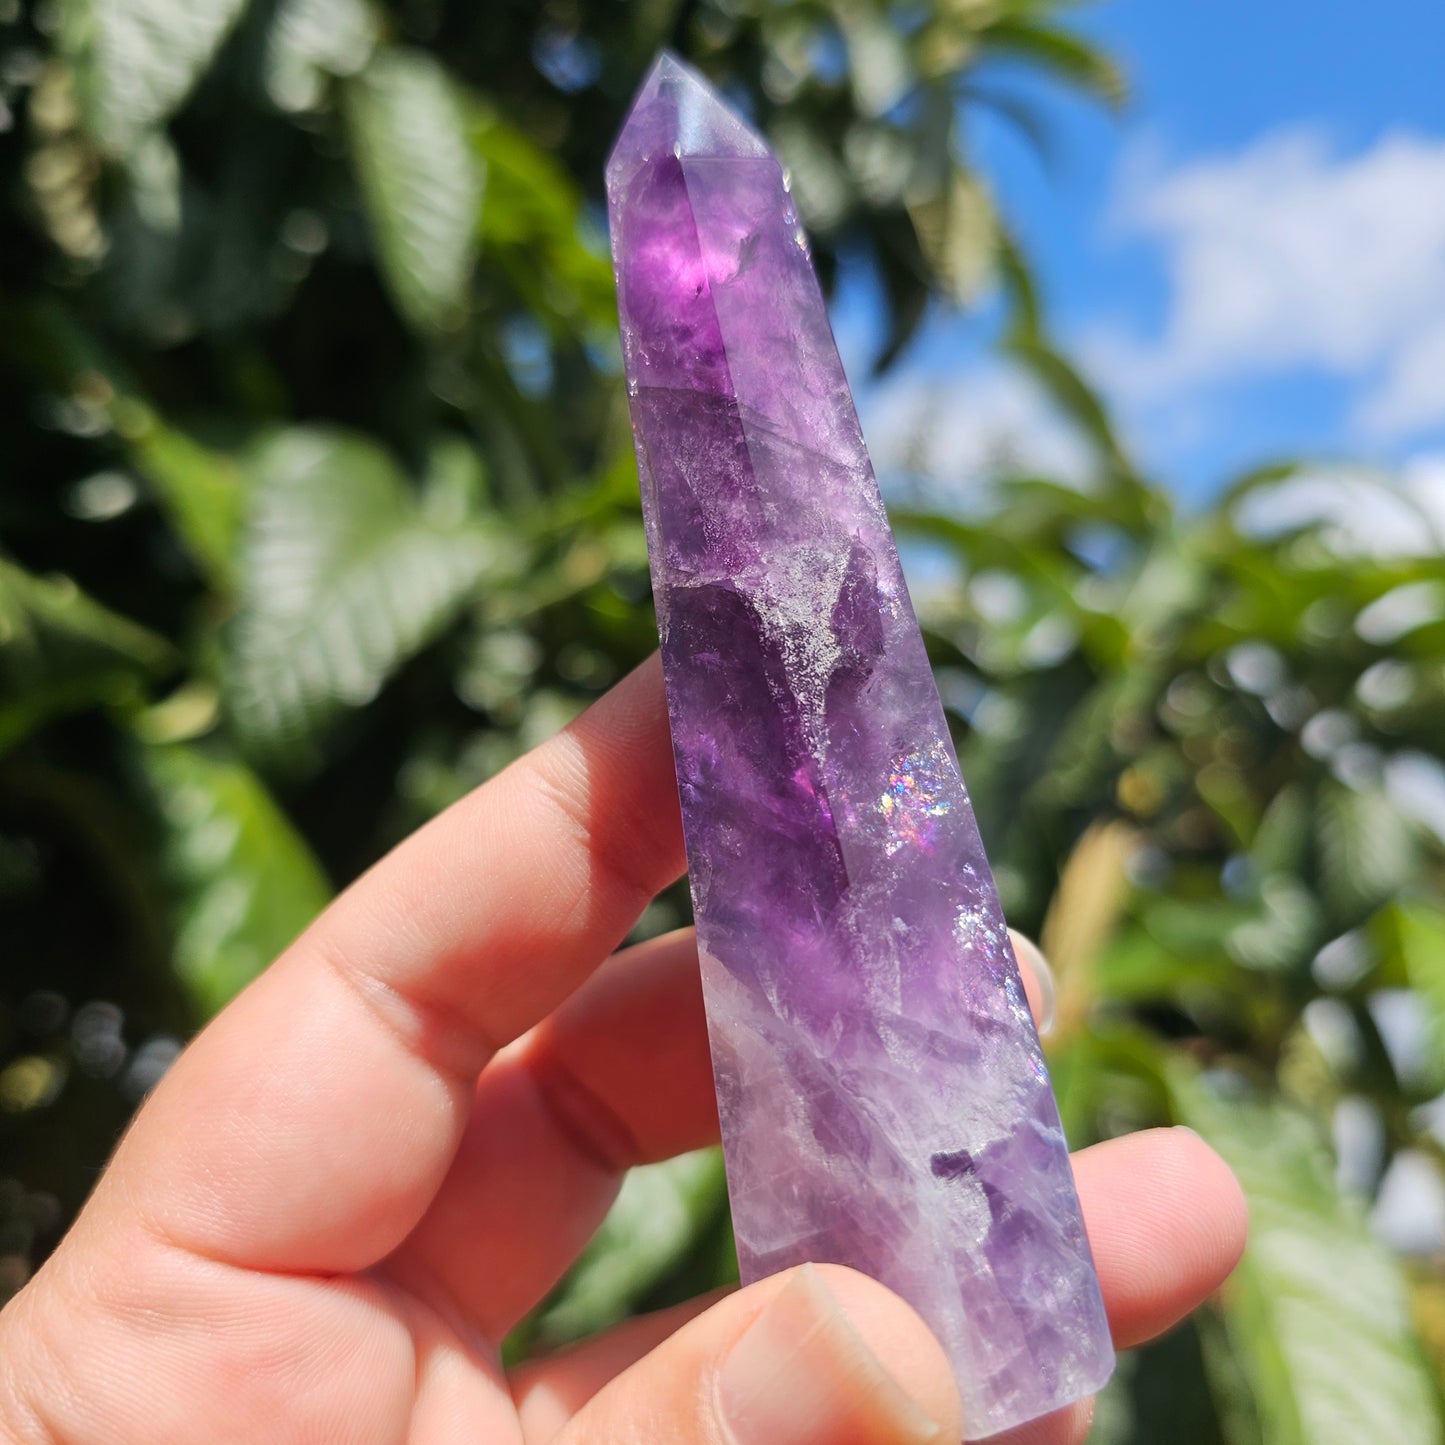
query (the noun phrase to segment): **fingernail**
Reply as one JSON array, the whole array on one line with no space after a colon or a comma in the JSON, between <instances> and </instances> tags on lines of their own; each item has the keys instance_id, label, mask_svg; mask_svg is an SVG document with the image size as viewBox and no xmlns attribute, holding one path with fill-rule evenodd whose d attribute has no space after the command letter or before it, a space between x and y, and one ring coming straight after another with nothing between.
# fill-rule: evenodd
<instances>
[{"instance_id":1,"label":"fingernail","mask_svg":"<svg viewBox=\"0 0 1445 1445\"><path fill-rule=\"evenodd\" d=\"M1048 1035L1055 1021L1056 985L1052 968L1042 951L1032 940L1014 930L1009 930L1016 957L1027 984L1030 978L1035 986L1030 992L1035 1014L1037 1030L1041 1036Z\"/></svg>"},{"instance_id":2,"label":"fingernail","mask_svg":"<svg viewBox=\"0 0 1445 1445\"><path fill-rule=\"evenodd\" d=\"M830 1445L845 1438L852 1445L928 1445L941 1439L941 1428L907 1394L876 1357L812 1265L804 1265L731 1347L717 1375L716 1402L725 1435L732 1445Z\"/></svg>"}]
</instances>

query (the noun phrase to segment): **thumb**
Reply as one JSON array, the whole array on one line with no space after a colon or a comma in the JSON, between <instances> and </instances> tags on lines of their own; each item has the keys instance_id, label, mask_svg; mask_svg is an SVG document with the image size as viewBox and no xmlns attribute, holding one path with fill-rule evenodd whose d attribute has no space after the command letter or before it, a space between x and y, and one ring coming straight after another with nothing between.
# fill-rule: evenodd
<instances>
[{"instance_id":1,"label":"thumb","mask_svg":"<svg viewBox=\"0 0 1445 1445\"><path fill-rule=\"evenodd\" d=\"M612 1380L577 1413L556 1440L556 1445L930 1445L962 1439L962 1413L957 1389L942 1348L911 1308L880 1284L843 1267L806 1265L733 1294L690 1322Z\"/></svg>"}]
</instances>

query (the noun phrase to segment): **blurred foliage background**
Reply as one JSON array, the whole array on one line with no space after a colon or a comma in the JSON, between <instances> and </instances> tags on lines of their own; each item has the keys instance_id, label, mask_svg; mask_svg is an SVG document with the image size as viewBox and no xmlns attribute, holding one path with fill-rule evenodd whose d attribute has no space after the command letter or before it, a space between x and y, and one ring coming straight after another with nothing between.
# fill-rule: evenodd
<instances>
[{"instance_id":1,"label":"blurred foliage background","mask_svg":"<svg viewBox=\"0 0 1445 1445\"><path fill-rule=\"evenodd\" d=\"M1120 72L1069 29L1065 0L489 0L0 0L0 1025L0 1300L25 1280L76 1211L124 1121L188 1036L387 846L577 712L655 643L598 193L605 149L655 48L671 43L755 117L785 158L827 282L844 262L873 276L888 304L876 367L891 367L931 305L1001 307L1001 345L1044 386L1096 459L1086 488L999 466L964 497L915 474L886 478L940 680L1011 921L1042 939L1061 976L1050 1054L1075 1144L1157 1122L1188 1122L1226 1153L1249 1190L1254 1232L1245 1263L1215 1305L1124 1364L1099 1409L1099 1442L1424 1445L1442 1438L1445 1260L1394 1254L1368 1224L1382 1180L1437 1175L1445 1164L1445 856L1426 807L1445 748L1445 577L1437 543L1378 556L1341 531L1260 505L1293 481L1287 463L1241 478L1205 511L1178 512L1166 483L1137 471L1090 386L1051 344L1025 261L969 159L969 117L988 105L1034 135L1039 120L1008 88L1019 68L1120 104ZM512 1342L517 1353L545 1347L726 1278L734 1270L719 1161L709 1152L636 1174L574 1275ZM677 890L648 910L641 933L685 920Z\"/></svg>"}]
</instances>

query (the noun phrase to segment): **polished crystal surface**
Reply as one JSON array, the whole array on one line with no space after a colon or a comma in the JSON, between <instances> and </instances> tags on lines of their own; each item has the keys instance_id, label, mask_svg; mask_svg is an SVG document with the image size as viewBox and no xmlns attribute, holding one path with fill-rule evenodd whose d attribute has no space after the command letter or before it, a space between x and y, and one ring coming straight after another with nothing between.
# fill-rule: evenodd
<instances>
[{"instance_id":1,"label":"polished crystal surface","mask_svg":"<svg viewBox=\"0 0 1445 1445\"><path fill-rule=\"evenodd\" d=\"M806 1260L847 1263L887 1283L917 1307L951 1355L966 1405L969 1438L981 1438L1094 1392L1113 1369L1111 1343L1053 1095L993 885L804 237L776 159L690 69L664 55L639 93L606 172L622 330L738 1251L745 1281Z\"/></svg>"}]
</instances>

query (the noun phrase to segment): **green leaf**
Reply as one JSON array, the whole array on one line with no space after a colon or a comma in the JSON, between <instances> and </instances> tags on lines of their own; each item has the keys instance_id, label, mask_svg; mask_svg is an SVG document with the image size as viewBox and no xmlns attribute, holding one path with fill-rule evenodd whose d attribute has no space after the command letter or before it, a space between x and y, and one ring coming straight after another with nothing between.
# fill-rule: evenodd
<instances>
[{"instance_id":1,"label":"green leaf","mask_svg":"<svg viewBox=\"0 0 1445 1445\"><path fill-rule=\"evenodd\" d=\"M124 155L152 128L163 124L186 98L244 8L245 0L64 0L61 24L61 44L75 63L78 89L88 126L99 147L114 155Z\"/></svg>"},{"instance_id":2,"label":"green leaf","mask_svg":"<svg viewBox=\"0 0 1445 1445\"><path fill-rule=\"evenodd\" d=\"M584 222L582 194L572 177L526 136L491 112L475 115L470 139L484 169L488 191L480 228L485 263L492 262L504 273L530 311L555 331L586 332L615 344L616 308L613 278L604 238L588 235Z\"/></svg>"},{"instance_id":3,"label":"green leaf","mask_svg":"<svg viewBox=\"0 0 1445 1445\"><path fill-rule=\"evenodd\" d=\"M1442 1425L1430 1379L1411 1325L1404 1280L1387 1248L1370 1235L1360 1210L1336 1190L1330 1161L1308 1122L1281 1106L1222 1097L1192 1073L1177 1067L1169 1080L1178 1119L1201 1132L1235 1170L1249 1201L1251 1228L1246 1254L1224 1291L1225 1318L1234 1353L1250 1384L1268 1445L1357 1445L1360 1440L1408 1441L1415 1445L1440 1445Z\"/></svg>"},{"instance_id":4,"label":"green leaf","mask_svg":"<svg viewBox=\"0 0 1445 1445\"><path fill-rule=\"evenodd\" d=\"M999 249L999 227L993 199L980 179L962 167L953 167L944 189L910 205L909 210L921 248L949 300L962 307L977 299L993 273Z\"/></svg>"},{"instance_id":5,"label":"green leaf","mask_svg":"<svg viewBox=\"0 0 1445 1445\"><path fill-rule=\"evenodd\" d=\"M1434 1044L1433 1057L1445 1060L1445 913L1438 907L1414 903L1399 905L1399 940L1409 980L1429 1007L1432 1017Z\"/></svg>"},{"instance_id":6,"label":"green leaf","mask_svg":"<svg viewBox=\"0 0 1445 1445\"><path fill-rule=\"evenodd\" d=\"M180 157L163 132L152 132L139 139L126 156L125 170L129 185L129 201L137 217L157 240L164 238L174 239L182 226L182 178Z\"/></svg>"},{"instance_id":7,"label":"green leaf","mask_svg":"<svg viewBox=\"0 0 1445 1445\"><path fill-rule=\"evenodd\" d=\"M254 497L242 557L241 606L229 639L227 688L234 721L249 746L273 754L289 743L310 746L339 711L369 702L392 672L444 628L501 553L492 533L475 519L460 519L444 505L425 510L390 457L365 438L337 431L299 428L280 433L261 446L249 462Z\"/></svg>"},{"instance_id":8,"label":"green leaf","mask_svg":"<svg viewBox=\"0 0 1445 1445\"><path fill-rule=\"evenodd\" d=\"M858 113L871 117L883 116L908 93L915 81L906 38L889 14L870 0L834 0L831 7L847 48L849 76Z\"/></svg>"},{"instance_id":9,"label":"green leaf","mask_svg":"<svg viewBox=\"0 0 1445 1445\"><path fill-rule=\"evenodd\" d=\"M880 259L881 279L887 303L888 327L886 340L872 363L875 374L885 373L902 353L921 325L928 311L928 291L920 281L927 276L928 263L921 250L916 226L907 211L890 211L880 214L879 227L883 240Z\"/></svg>"},{"instance_id":10,"label":"green leaf","mask_svg":"<svg viewBox=\"0 0 1445 1445\"><path fill-rule=\"evenodd\" d=\"M257 777L241 763L183 745L139 746L139 757L158 804L163 830L163 863L171 892L175 934L172 965L202 1016L216 1012L278 955L328 902L331 890L314 856Z\"/></svg>"},{"instance_id":11,"label":"green leaf","mask_svg":"<svg viewBox=\"0 0 1445 1445\"><path fill-rule=\"evenodd\" d=\"M1252 916L1231 929L1226 943L1230 955L1246 966L1257 970L1283 972L1297 966L1311 955L1320 941L1319 907L1314 894L1296 879L1283 873L1264 877L1259 886L1257 904Z\"/></svg>"},{"instance_id":12,"label":"green leaf","mask_svg":"<svg viewBox=\"0 0 1445 1445\"><path fill-rule=\"evenodd\" d=\"M1223 994L1237 985L1239 970L1223 956L1222 947L1184 952L1167 945L1174 940L1161 941L1143 928L1133 927L1122 931L1103 949L1097 965L1098 994L1113 1000L1148 1001L1178 998L1186 1002L1203 994Z\"/></svg>"},{"instance_id":13,"label":"green leaf","mask_svg":"<svg viewBox=\"0 0 1445 1445\"><path fill-rule=\"evenodd\" d=\"M463 112L446 71L431 56L416 50L390 48L379 51L362 73L348 84L346 109L354 155L383 274L401 312L419 331L433 332L454 327L462 317L477 245L484 170L470 146Z\"/></svg>"},{"instance_id":14,"label":"green leaf","mask_svg":"<svg viewBox=\"0 0 1445 1445\"><path fill-rule=\"evenodd\" d=\"M1430 1040L1422 1051L1432 1071L1430 1088L1445 1087L1445 912L1437 901L1410 900L1391 904L1372 921L1372 929L1380 943L1385 960L1385 982L1404 984L1414 989L1425 1006L1429 1018Z\"/></svg>"},{"instance_id":15,"label":"green leaf","mask_svg":"<svg viewBox=\"0 0 1445 1445\"><path fill-rule=\"evenodd\" d=\"M139 703L146 680L169 667L175 656L164 638L117 614L85 594L67 576L39 577L0 557L0 751L10 748L51 716L103 704Z\"/></svg>"},{"instance_id":16,"label":"green leaf","mask_svg":"<svg viewBox=\"0 0 1445 1445\"><path fill-rule=\"evenodd\" d=\"M1414 874L1417 854L1413 827L1399 812L1382 788L1373 787L1353 788L1330 781L1321 786L1317 804L1316 823L1323 883L1323 899L1347 926L1358 921L1393 894Z\"/></svg>"},{"instance_id":17,"label":"green leaf","mask_svg":"<svg viewBox=\"0 0 1445 1445\"><path fill-rule=\"evenodd\" d=\"M790 190L808 233L816 237L831 234L843 220L855 200L854 184L829 137L799 117L785 114L774 122L769 130L769 139L789 178Z\"/></svg>"},{"instance_id":18,"label":"green leaf","mask_svg":"<svg viewBox=\"0 0 1445 1445\"><path fill-rule=\"evenodd\" d=\"M366 0L280 0L270 23L265 51L264 78L267 93L278 108L292 113L316 109L323 100L328 77L348 77L360 72L371 56L378 37L378 18Z\"/></svg>"},{"instance_id":19,"label":"green leaf","mask_svg":"<svg viewBox=\"0 0 1445 1445\"><path fill-rule=\"evenodd\" d=\"M1004 17L984 30L983 38L991 52L1004 52L1020 57L1065 83L1091 93L1113 106L1121 106L1129 90L1123 72L1112 59L1076 35L1035 22Z\"/></svg>"},{"instance_id":20,"label":"green leaf","mask_svg":"<svg viewBox=\"0 0 1445 1445\"><path fill-rule=\"evenodd\" d=\"M149 481L185 546L216 589L228 592L234 584L244 502L244 477L231 459L210 450L180 432L151 419L141 428L131 454L136 469Z\"/></svg>"},{"instance_id":21,"label":"green leaf","mask_svg":"<svg viewBox=\"0 0 1445 1445\"><path fill-rule=\"evenodd\" d=\"M1221 510L1232 510L1236 504L1246 499L1256 491L1274 486L1302 471L1306 464L1301 459L1282 459L1247 469L1231 481L1223 493L1220 500Z\"/></svg>"},{"instance_id":22,"label":"green leaf","mask_svg":"<svg viewBox=\"0 0 1445 1445\"><path fill-rule=\"evenodd\" d=\"M1215 1445L1245 1445L1245 1441L1223 1431L1205 1367L1206 1349L1205 1333L1212 1321L1203 1313L1142 1347L1119 1356L1118 1369L1100 1397L1088 1445Z\"/></svg>"},{"instance_id":23,"label":"green leaf","mask_svg":"<svg viewBox=\"0 0 1445 1445\"><path fill-rule=\"evenodd\" d=\"M1172 633L1184 620L1209 605L1211 575L1187 531L1177 530L1159 532L1141 558L1116 611L1119 619L1129 627L1132 648L1147 655L1167 647Z\"/></svg>"},{"instance_id":24,"label":"green leaf","mask_svg":"<svg viewBox=\"0 0 1445 1445\"><path fill-rule=\"evenodd\" d=\"M1018 238L999 220L996 225L997 261L1000 278L1012 308L1012 323L1016 334L1037 335L1042 327L1042 309L1036 283Z\"/></svg>"},{"instance_id":25,"label":"green leaf","mask_svg":"<svg viewBox=\"0 0 1445 1445\"><path fill-rule=\"evenodd\" d=\"M1097 449L1102 460L1119 473L1132 476L1133 470L1102 400L1072 364L1058 351L1039 336L1021 332L1005 340L1004 350L1020 362L1044 387L1053 401Z\"/></svg>"},{"instance_id":26,"label":"green leaf","mask_svg":"<svg viewBox=\"0 0 1445 1445\"><path fill-rule=\"evenodd\" d=\"M704 1228L722 1212L726 1193L721 1152L712 1148L630 1171L608 1216L558 1294L538 1322L538 1333L550 1343L568 1342L603 1329L625 1318L669 1271L681 1262Z\"/></svg>"},{"instance_id":27,"label":"green leaf","mask_svg":"<svg viewBox=\"0 0 1445 1445\"><path fill-rule=\"evenodd\" d=\"M1249 851L1252 862L1261 875L1276 873L1298 873L1303 870L1308 850L1309 820L1308 803L1302 787L1296 783L1282 788L1267 807L1251 842Z\"/></svg>"}]
</instances>

